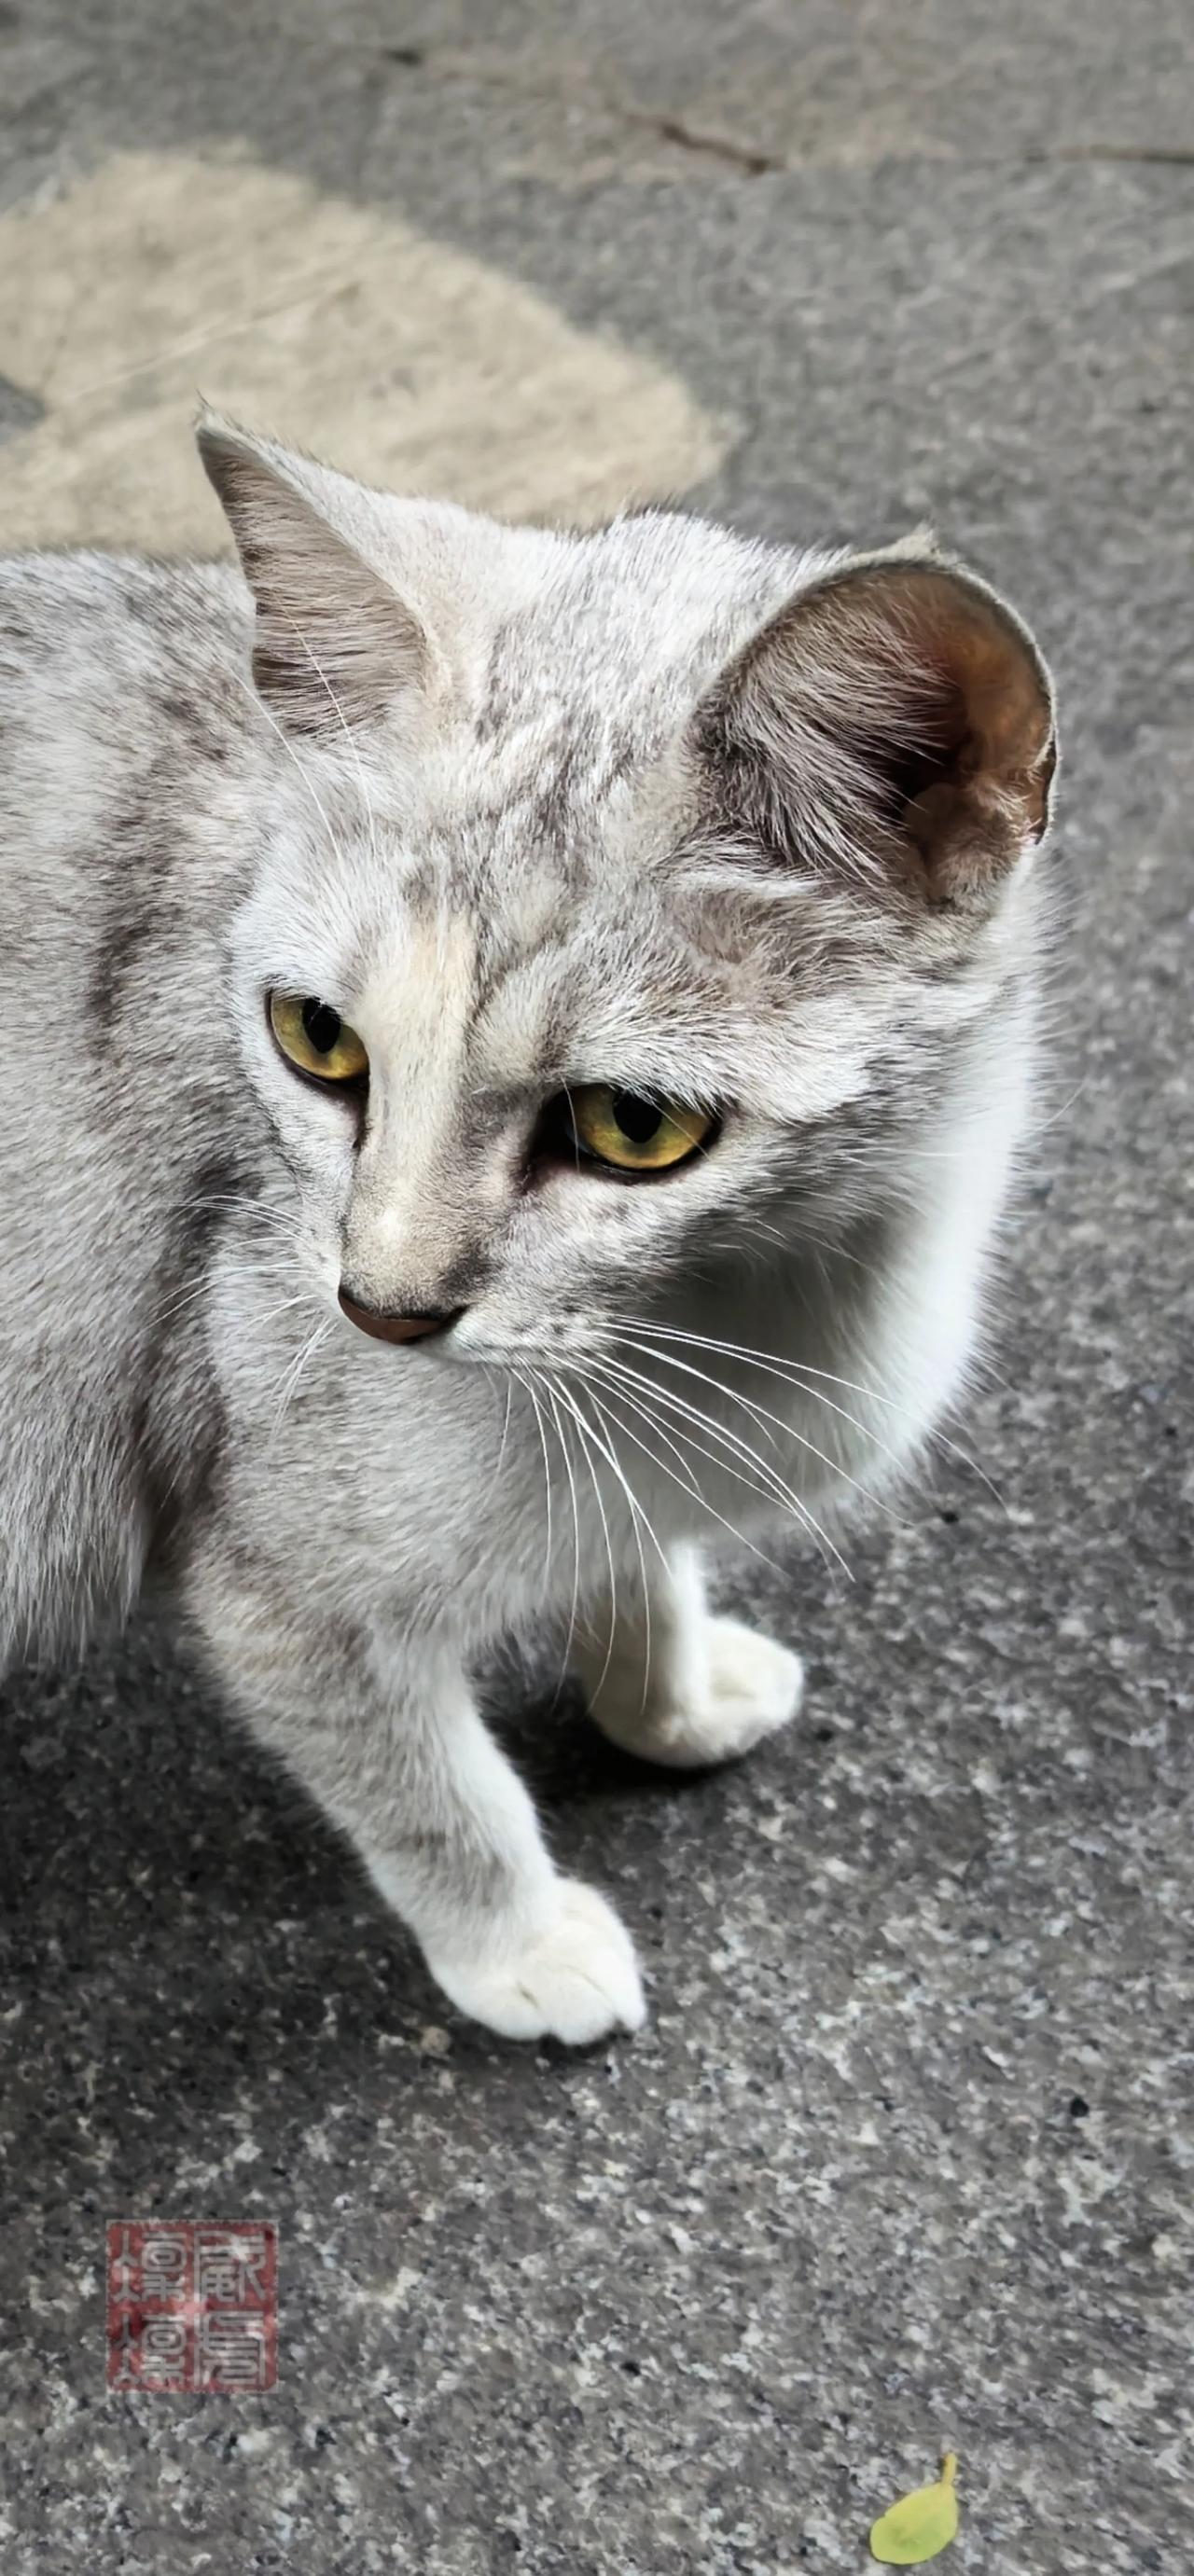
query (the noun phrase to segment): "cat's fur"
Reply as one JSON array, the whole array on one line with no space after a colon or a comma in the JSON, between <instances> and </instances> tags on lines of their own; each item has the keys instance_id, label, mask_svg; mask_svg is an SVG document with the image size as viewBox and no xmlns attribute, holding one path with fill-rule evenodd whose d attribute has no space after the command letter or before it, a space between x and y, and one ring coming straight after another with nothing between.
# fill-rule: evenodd
<instances>
[{"instance_id":1,"label":"cat's fur","mask_svg":"<svg viewBox=\"0 0 1194 2576\"><path fill-rule=\"evenodd\" d=\"M77 1642L161 1571L202 1639L226 1692L348 1832L454 2002L502 2032L583 2040L643 2012L631 1941L601 1897L556 1875L525 1792L476 1714L468 1667L501 1634L567 1624L600 1721L622 1743L678 1764L734 1755L792 1715L801 1683L796 1657L705 1608L694 1543L790 1509L819 1521L914 1450L958 1382L1025 1094L1053 735L1049 684L1025 632L991 594L917 543L857 560L748 542L680 515L644 513L577 537L386 498L208 417L200 441L247 571L76 554L0 564L0 1663ZM721 1112L717 1142L664 1181L623 1185L582 1169L526 1175L527 1143L546 1095L603 1078ZM268 1032L272 987L332 1000L371 1052L366 1109L297 1080ZM357 1331L336 1305L339 1284L380 1310L465 1309L446 1336L391 1348Z\"/></svg>"}]
</instances>

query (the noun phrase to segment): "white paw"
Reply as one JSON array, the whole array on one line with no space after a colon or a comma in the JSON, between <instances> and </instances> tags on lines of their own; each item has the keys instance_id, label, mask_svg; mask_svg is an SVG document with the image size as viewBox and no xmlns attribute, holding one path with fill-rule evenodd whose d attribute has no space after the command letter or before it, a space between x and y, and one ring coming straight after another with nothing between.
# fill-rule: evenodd
<instances>
[{"instance_id":1,"label":"white paw","mask_svg":"<svg viewBox=\"0 0 1194 2576\"><path fill-rule=\"evenodd\" d=\"M717 1617L704 1622L699 1661L700 1685L672 1703L652 1704L641 1714L630 1709L593 1708L596 1721L616 1743L660 1764L692 1769L736 1759L794 1718L802 1699L804 1674L800 1656L736 1620Z\"/></svg>"},{"instance_id":2,"label":"white paw","mask_svg":"<svg viewBox=\"0 0 1194 2576\"><path fill-rule=\"evenodd\" d=\"M633 1945L619 1918L597 1891L580 1882L564 1879L556 1882L557 1911L546 1926L527 1938L520 1949L499 1961L449 1962L430 1957L427 1964L455 2007L505 2037L532 2040L549 2034L571 2045L589 2044L616 2026L637 2030L646 2014Z\"/></svg>"}]
</instances>

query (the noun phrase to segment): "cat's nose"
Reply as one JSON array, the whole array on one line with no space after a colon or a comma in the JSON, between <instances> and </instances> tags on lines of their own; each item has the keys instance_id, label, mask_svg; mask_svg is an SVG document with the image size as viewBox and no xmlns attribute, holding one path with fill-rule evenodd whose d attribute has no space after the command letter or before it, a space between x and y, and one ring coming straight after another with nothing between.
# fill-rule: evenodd
<instances>
[{"instance_id":1,"label":"cat's nose","mask_svg":"<svg viewBox=\"0 0 1194 2576\"><path fill-rule=\"evenodd\" d=\"M346 1316L365 1333L390 1343L405 1343L445 1331L464 1310L460 1306L453 1309L404 1313L388 1313L360 1303L341 1285L339 1292L339 1303Z\"/></svg>"}]
</instances>

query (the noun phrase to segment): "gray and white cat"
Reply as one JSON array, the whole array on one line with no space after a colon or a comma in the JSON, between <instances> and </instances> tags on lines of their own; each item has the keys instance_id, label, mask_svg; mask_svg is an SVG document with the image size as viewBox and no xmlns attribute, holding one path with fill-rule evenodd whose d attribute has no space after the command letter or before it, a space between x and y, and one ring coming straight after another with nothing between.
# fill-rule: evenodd
<instances>
[{"instance_id":1,"label":"gray and white cat","mask_svg":"<svg viewBox=\"0 0 1194 2576\"><path fill-rule=\"evenodd\" d=\"M454 2004L501 2033L583 2042L644 2012L632 1941L603 1898L555 1871L526 1793L479 1718L469 1669L497 1638L557 1622L608 1735L658 1762L700 1765L738 1754L793 1716L802 1680L796 1656L706 1607L696 1544L788 1512L809 1531L915 1451L959 1381L1025 1097L1054 737L1050 684L1024 628L988 589L916 539L881 555L794 552L654 511L581 535L500 525L451 506L386 497L206 414L199 443L244 568L46 553L0 563L0 1665L77 1642L166 1578L234 1704L346 1830Z\"/></svg>"}]
</instances>

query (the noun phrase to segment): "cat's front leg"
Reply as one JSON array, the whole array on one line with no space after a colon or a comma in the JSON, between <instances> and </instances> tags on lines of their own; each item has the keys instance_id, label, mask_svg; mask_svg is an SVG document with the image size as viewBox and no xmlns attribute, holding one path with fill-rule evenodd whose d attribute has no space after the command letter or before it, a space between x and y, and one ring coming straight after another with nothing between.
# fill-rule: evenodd
<instances>
[{"instance_id":1,"label":"cat's front leg","mask_svg":"<svg viewBox=\"0 0 1194 2576\"><path fill-rule=\"evenodd\" d=\"M621 1585L616 1606L592 1615L585 1641L577 1643L572 1661L589 1695L592 1717L612 1741L644 1758L673 1767L696 1768L739 1757L790 1720L800 1707L804 1671L799 1656L735 1619L710 1613L696 1551L679 1546L664 1565L647 1563L644 1581Z\"/></svg>"},{"instance_id":2,"label":"cat's front leg","mask_svg":"<svg viewBox=\"0 0 1194 2576\"><path fill-rule=\"evenodd\" d=\"M507 2037L588 2043L617 2025L636 2029L645 2015L633 1946L618 1917L595 1889L558 1874L546 1850L530 1798L478 1715L462 1663L434 1641L398 1642L300 1606L269 1570L220 1553L191 1566L187 1602L223 1682L259 1737L277 1752L354 1842L380 1892L415 1934L433 1976L458 2009Z\"/></svg>"}]
</instances>

